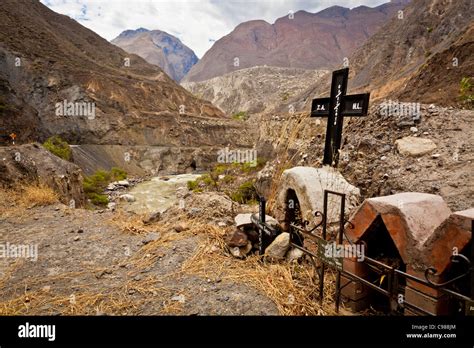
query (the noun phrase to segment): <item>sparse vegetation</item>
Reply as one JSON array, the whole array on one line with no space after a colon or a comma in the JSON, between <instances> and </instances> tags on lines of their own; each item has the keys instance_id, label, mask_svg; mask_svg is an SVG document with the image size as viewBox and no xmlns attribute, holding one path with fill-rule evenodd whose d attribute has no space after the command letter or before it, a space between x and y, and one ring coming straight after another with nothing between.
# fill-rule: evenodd
<instances>
[{"instance_id":1,"label":"sparse vegetation","mask_svg":"<svg viewBox=\"0 0 474 348\"><path fill-rule=\"evenodd\" d=\"M103 193L108 184L111 182L125 179L127 177L127 173L123 170L117 167L113 167L110 172L103 170L98 170L92 175L85 178L83 184L84 191L88 199L95 205L103 206L108 203L108 198Z\"/></svg>"},{"instance_id":2,"label":"sparse vegetation","mask_svg":"<svg viewBox=\"0 0 474 348\"><path fill-rule=\"evenodd\" d=\"M250 203L254 203L257 201L258 197L253 181L247 181L243 183L230 195L231 199L237 202L244 204Z\"/></svg>"},{"instance_id":3,"label":"sparse vegetation","mask_svg":"<svg viewBox=\"0 0 474 348\"><path fill-rule=\"evenodd\" d=\"M460 98L462 102L463 102L471 108L474 104L474 94L472 94L473 86L471 82L469 77L463 77L460 82Z\"/></svg>"},{"instance_id":4,"label":"sparse vegetation","mask_svg":"<svg viewBox=\"0 0 474 348\"><path fill-rule=\"evenodd\" d=\"M281 96L281 100L283 101L287 101L289 99L290 95L290 93L288 92L284 92L286 93L282 93Z\"/></svg>"},{"instance_id":5,"label":"sparse vegetation","mask_svg":"<svg viewBox=\"0 0 474 348\"><path fill-rule=\"evenodd\" d=\"M240 178L244 178L246 175L254 173L262 169L267 161L265 158L258 158L256 162L232 163L222 163L216 164L210 172L205 174L193 181L188 181L187 186L190 191L197 192L201 192L206 189L210 189L218 191L222 191L223 187L227 188L226 192L230 197L233 193L238 199L240 190L237 185L243 180L238 181Z\"/></svg>"},{"instance_id":6,"label":"sparse vegetation","mask_svg":"<svg viewBox=\"0 0 474 348\"><path fill-rule=\"evenodd\" d=\"M68 143L64 140L58 136L57 135L49 138L44 142L43 147L53 154L65 160L70 161L72 157L72 151Z\"/></svg>"},{"instance_id":7,"label":"sparse vegetation","mask_svg":"<svg viewBox=\"0 0 474 348\"><path fill-rule=\"evenodd\" d=\"M248 116L246 112L245 111L241 111L237 113L236 112L233 116L232 114L232 118L236 120L240 120L244 121L248 119Z\"/></svg>"}]
</instances>

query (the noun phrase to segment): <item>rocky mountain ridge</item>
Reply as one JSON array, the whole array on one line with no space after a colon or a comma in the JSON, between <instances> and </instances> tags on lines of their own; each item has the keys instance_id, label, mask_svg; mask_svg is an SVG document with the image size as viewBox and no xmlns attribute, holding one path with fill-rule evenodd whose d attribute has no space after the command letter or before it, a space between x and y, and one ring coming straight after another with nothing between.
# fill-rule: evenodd
<instances>
[{"instance_id":1,"label":"rocky mountain ridge","mask_svg":"<svg viewBox=\"0 0 474 348\"><path fill-rule=\"evenodd\" d=\"M141 28L134 30L127 30L123 32L111 42L128 52L139 56L146 60L148 63L156 65L162 68L164 72L174 80L178 82L184 77L194 64L198 63L198 58L192 50L181 42L177 37L160 30L151 30Z\"/></svg>"},{"instance_id":2,"label":"rocky mountain ridge","mask_svg":"<svg viewBox=\"0 0 474 348\"><path fill-rule=\"evenodd\" d=\"M317 13L312 13L301 11L277 19L273 25L262 20L253 20L239 24L232 32L215 42L198 63L194 65L185 77L182 82L193 82L205 80L237 70L262 65L308 69L330 69L342 62L344 57L347 57L390 19L396 13L406 5L407 0L392 1L373 8L362 6L351 9L338 6L331 7Z\"/></svg>"}]
</instances>

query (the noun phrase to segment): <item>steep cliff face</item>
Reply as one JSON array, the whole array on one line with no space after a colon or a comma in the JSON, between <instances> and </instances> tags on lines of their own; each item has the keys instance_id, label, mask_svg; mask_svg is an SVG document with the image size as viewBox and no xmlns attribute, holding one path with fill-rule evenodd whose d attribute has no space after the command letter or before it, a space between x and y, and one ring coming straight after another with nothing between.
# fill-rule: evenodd
<instances>
[{"instance_id":1,"label":"steep cliff face","mask_svg":"<svg viewBox=\"0 0 474 348\"><path fill-rule=\"evenodd\" d=\"M270 112L275 107L305 90L309 84L310 85L319 80L326 71L291 68L285 68L266 66L260 66L240 70L204 81L183 83L182 85L196 96L210 101L230 115L242 112L249 114Z\"/></svg>"},{"instance_id":2,"label":"steep cliff face","mask_svg":"<svg viewBox=\"0 0 474 348\"><path fill-rule=\"evenodd\" d=\"M68 17L55 13L37 1L4 1L0 3L0 74L1 108L0 128L5 132L16 132L19 142L35 140L43 141L46 137L57 134L73 144L137 144L150 145L177 144L176 138L182 136L186 145L197 146L211 142L233 143L233 138L210 139L205 129L193 127L191 137L183 131L189 128L179 126L181 120L191 116L201 118L215 128L221 128L224 135L227 128L233 129L236 125L226 120L224 114L210 103L196 98L169 78L159 67L147 63L140 57L129 54L108 42Z\"/></svg>"},{"instance_id":3,"label":"steep cliff face","mask_svg":"<svg viewBox=\"0 0 474 348\"><path fill-rule=\"evenodd\" d=\"M198 58L192 50L181 42L178 38L163 31L157 30L149 30L142 28L135 30L127 30L121 33L118 37L110 42L120 47L129 53L136 54L144 59L151 64L157 65L162 68L164 72L174 80L178 82L184 77L194 64L198 63Z\"/></svg>"},{"instance_id":4,"label":"steep cliff face","mask_svg":"<svg viewBox=\"0 0 474 348\"><path fill-rule=\"evenodd\" d=\"M347 57L391 18L396 12L404 7L407 1L393 1L374 8L360 6L351 10L340 6L334 6L315 14L302 11L298 11L292 16L285 16L278 19L273 25L261 20L254 20L240 24L229 34L218 40L196 65L189 72L182 81L189 82L202 81L240 69L263 65L309 69L330 69Z\"/></svg>"}]
</instances>

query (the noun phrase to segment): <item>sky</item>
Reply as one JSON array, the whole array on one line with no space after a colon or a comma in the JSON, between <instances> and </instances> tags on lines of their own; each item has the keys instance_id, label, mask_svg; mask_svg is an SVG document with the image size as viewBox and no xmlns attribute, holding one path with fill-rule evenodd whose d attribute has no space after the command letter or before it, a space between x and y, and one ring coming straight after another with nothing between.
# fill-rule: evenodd
<instances>
[{"instance_id":1,"label":"sky","mask_svg":"<svg viewBox=\"0 0 474 348\"><path fill-rule=\"evenodd\" d=\"M375 7L389 0L172 0L39 0L55 12L67 15L104 38L108 40L112 40L125 30L143 27L150 30L159 29L177 37L187 46L191 48L200 59L215 41L231 32L237 25L245 21L257 19L262 19L273 24L277 18L302 10L314 13L331 6L336 5L352 8L362 5Z\"/></svg>"}]
</instances>

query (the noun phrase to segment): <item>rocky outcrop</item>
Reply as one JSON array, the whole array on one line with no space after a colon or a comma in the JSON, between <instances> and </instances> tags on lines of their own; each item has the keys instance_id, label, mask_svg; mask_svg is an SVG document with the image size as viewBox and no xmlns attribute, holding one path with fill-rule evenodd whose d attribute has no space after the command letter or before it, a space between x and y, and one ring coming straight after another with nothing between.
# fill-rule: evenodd
<instances>
[{"instance_id":1,"label":"rocky outcrop","mask_svg":"<svg viewBox=\"0 0 474 348\"><path fill-rule=\"evenodd\" d=\"M277 106L283 103L292 97L301 93L310 85L321 78L325 71L293 68L287 68L267 66L258 66L228 73L205 81L195 82L183 82L182 86L200 98L210 101L228 114L232 115L241 112L249 114L268 112Z\"/></svg>"},{"instance_id":2,"label":"rocky outcrop","mask_svg":"<svg viewBox=\"0 0 474 348\"><path fill-rule=\"evenodd\" d=\"M342 62L343 58L347 57L369 37L373 34L391 18L398 10L402 9L407 1L393 1L374 8L362 6L351 9L338 6L334 6L317 13L309 13L305 11L299 11L291 15L287 15L276 20L273 25L262 20L253 20L239 24L231 33L216 41L212 47L190 71L183 80L187 82L202 81L237 70L266 64L272 66L311 69L329 69Z\"/></svg>"},{"instance_id":3,"label":"rocky outcrop","mask_svg":"<svg viewBox=\"0 0 474 348\"><path fill-rule=\"evenodd\" d=\"M181 42L178 38L163 31L157 30L149 30L142 28L135 30L127 30L123 32L116 38L110 42L120 47L131 54L136 54L146 60L148 63L156 65L162 68L164 72L174 80L179 82L184 77L194 64L198 63L198 58L192 50Z\"/></svg>"},{"instance_id":4,"label":"rocky outcrop","mask_svg":"<svg viewBox=\"0 0 474 348\"><path fill-rule=\"evenodd\" d=\"M0 147L0 185L7 187L13 187L18 184L27 184L36 183L51 187L54 191L58 193L60 199L64 204L71 205L71 200L74 200L74 206L79 207L85 205L85 199L82 182L83 184L82 172L80 168L74 164L64 160L50 153L40 145L36 144L31 144L7 147Z\"/></svg>"}]
</instances>

